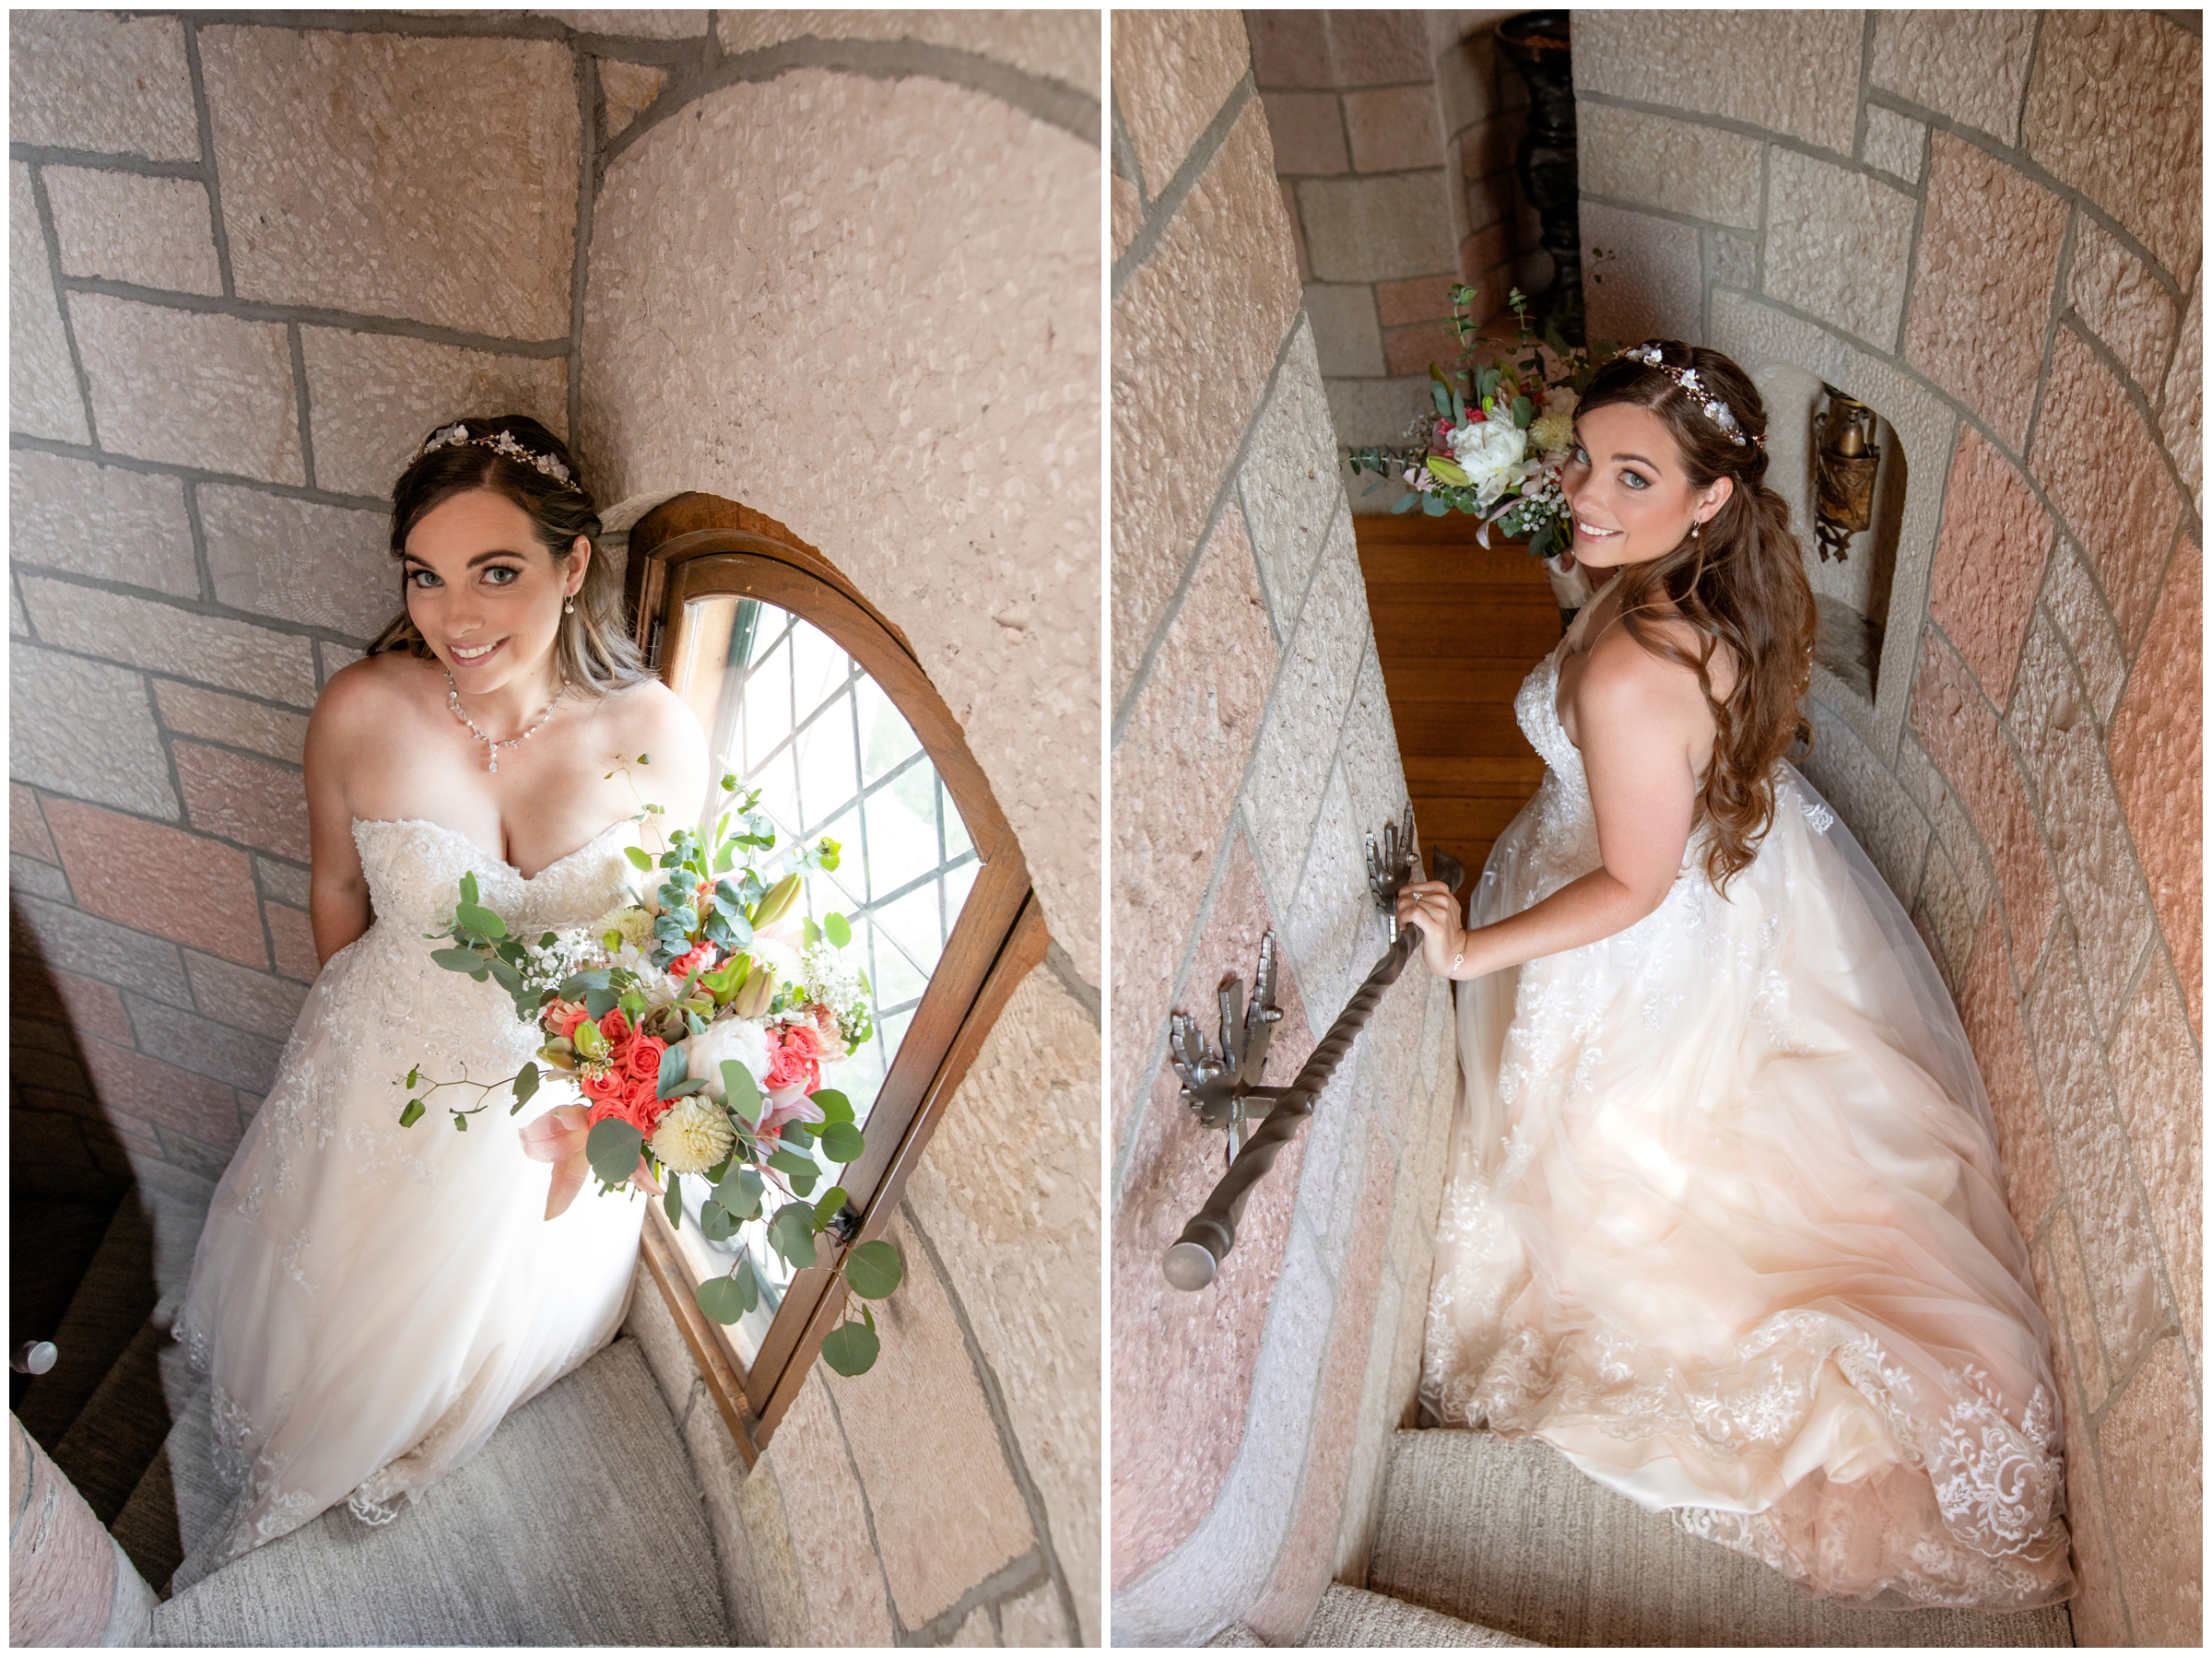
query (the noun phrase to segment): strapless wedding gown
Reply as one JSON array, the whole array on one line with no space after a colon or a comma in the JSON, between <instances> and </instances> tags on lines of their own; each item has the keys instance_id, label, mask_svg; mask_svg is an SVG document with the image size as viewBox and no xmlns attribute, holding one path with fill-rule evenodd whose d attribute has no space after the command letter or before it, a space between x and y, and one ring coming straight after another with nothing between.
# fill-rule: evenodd
<instances>
[{"instance_id":1,"label":"strapless wedding gown","mask_svg":"<svg viewBox=\"0 0 2212 1657\"><path fill-rule=\"evenodd\" d=\"M1817 1594L1864 1604L2024 1608L2066 1598L2071 1585L2050 1337L2001 1184L1993 1121L1973 1057L1944 985L1903 910L1841 822L1790 765L1781 764L1774 824L1724 899L1702 876L1700 833L1662 906L1619 934L1461 985L1457 1007L1464 1078L1440 1227L1421 1393L1441 1421L1544 1438L1591 1476L1699 1534L1761 1560ZM1538 792L1497 842L1470 902L1470 926L1517 913L1601 863L1582 759L1557 718L1558 651L1522 687L1515 713L1548 769Z\"/></svg>"},{"instance_id":2,"label":"strapless wedding gown","mask_svg":"<svg viewBox=\"0 0 2212 1657\"><path fill-rule=\"evenodd\" d=\"M376 916L367 933L328 960L308 994L269 1093L217 1189L177 1328L194 1365L211 1376L217 1473L237 1494L224 1521L178 1569L178 1589L340 1502L372 1525L477 1451L507 1414L610 1341L625 1315L644 1206L633 1196L583 1194L557 1220L543 1218L551 1169L522 1151L517 1129L573 1094L550 1083L515 1117L503 1094L458 1133L438 1102L475 1103L473 1093L441 1094L410 1128L397 1122L408 1093L396 1084L416 1063L437 1079L512 1075L539 1044L496 982L477 983L432 963L430 933L450 919L465 871L517 936L592 922L622 901L635 826L625 819L529 879L455 831L423 821L356 821L353 827Z\"/></svg>"}]
</instances>

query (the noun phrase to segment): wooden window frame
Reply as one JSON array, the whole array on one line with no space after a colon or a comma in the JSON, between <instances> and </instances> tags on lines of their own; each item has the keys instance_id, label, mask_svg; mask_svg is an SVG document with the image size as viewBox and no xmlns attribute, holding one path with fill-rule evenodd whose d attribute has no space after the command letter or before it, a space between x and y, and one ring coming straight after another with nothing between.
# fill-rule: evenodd
<instances>
[{"instance_id":1,"label":"wooden window frame","mask_svg":"<svg viewBox=\"0 0 2212 1657\"><path fill-rule=\"evenodd\" d=\"M864 1219L853 1243L881 1236L938 1123L988 1032L1024 977L1044 958L1048 938L1021 851L958 723L900 630L820 554L775 521L724 497L688 492L656 506L630 532L625 582L638 642L665 681L681 658L690 601L710 596L750 597L792 612L828 635L868 673L912 726L961 817L981 867L885 1078L866 1122L867 1150L840 1178ZM658 1204L650 1205L641 1251L748 1467L757 1461L807 1377L825 1334L842 1319L846 1292L829 1268L815 1266L796 1273L750 1365L696 1304L692 1276Z\"/></svg>"}]
</instances>

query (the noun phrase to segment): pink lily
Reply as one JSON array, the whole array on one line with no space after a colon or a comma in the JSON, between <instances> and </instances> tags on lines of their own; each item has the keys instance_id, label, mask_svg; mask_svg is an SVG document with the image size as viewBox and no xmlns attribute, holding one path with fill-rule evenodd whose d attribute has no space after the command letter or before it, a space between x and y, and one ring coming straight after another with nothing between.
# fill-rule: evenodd
<instances>
[{"instance_id":1,"label":"pink lily","mask_svg":"<svg viewBox=\"0 0 2212 1657\"><path fill-rule=\"evenodd\" d=\"M794 1084L770 1089L765 1097L770 1109L763 1115L759 1131L762 1136L779 1137L784 1123L795 1121L813 1125L825 1120L824 1110L809 1097L803 1087Z\"/></svg>"},{"instance_id":2,"label":"pink lily","mask_svg":"<svg viewBox=\"0 0 2212 1657\"><path fill-rule=\"evenodd\" d=\"M527 1157L553 1165L544 1219L550 1221L565 1212L582 1188L590 1166L585 1149L589 1130L589 1108L581 1104L555 1107L522 1128L518 1135Z\"/></svg>"}]
</instances>

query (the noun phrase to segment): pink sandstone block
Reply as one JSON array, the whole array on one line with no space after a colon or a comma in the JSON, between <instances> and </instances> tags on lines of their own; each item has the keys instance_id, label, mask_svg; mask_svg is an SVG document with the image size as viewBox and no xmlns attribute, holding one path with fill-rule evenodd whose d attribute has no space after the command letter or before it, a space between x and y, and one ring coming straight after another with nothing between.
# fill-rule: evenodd
<instances>
[{"instance_id":1,"label":"pink sandstone block","mask_svg":"<svg viewBox=\"0 0 2212 1657\"><path fill-rule=\"evenodd\" d=\"M1959 1010L1988 1093L1998 1133L1999 1151L2008 1205L2024 1238L2036 1236L2060 1190L2042 1102L2035 1080L2009 970L2001 919L1993 908L1982 927L1959 995Z\"/></svg>"},{"instance_id":2,"label":"pink sandstone block","mask_svg":"<svg viewBox=\"0 0 2212 1657\"><path fill-rule=\"evenodd\" d=\"M248 966L262 967L268 960L256 912L257 900L247 853L199 836L72 801L48 800L45 815L79 905L88 911Z\"/></svg>"},{"instance_id":3,"label":"pink sandstone block","mask_svg":"<svg viewBox=\"0 0 2212 1657\"><path fill-rule=\"evenodd\" d=\"M1424 374L1431 364L1449 365L1457 359L1462 347L1448 323L1425 323L1384 331L1383 339L1388 371L1394 375Z\"/></svg>"},{"instance_id":4,"label":"pink sandstone block","mask_svg":"<svg viewBox=\"0 0 2212 1657\"><path fill-rule=\"evenodd\" d=\"M32 857L50 864L59 864L59 856L45 825L36 792L24 784L11 781L8 788L10 848L12 852Z\"/></svg>"},{"instance_id":5,"label":"pink sandstone block","mask_svg":"<svg viewBox=\"0 0 2212 1657\"><path fill-rule=\"evenodd\" d=\"M2116 1646L2129 1643L2125 1610L2120 1596L2120 1576L2106 1527L2104 1487L2092 1446L2090 1416L2076 1378L2074 1362L2064 1339L2054 1343L2053 1364L2060 1394L2069 1527L2077 1578L2076 1594L2067 1605L2077 1646ZM2047 1275L2038 1272L2039 1285Z\"/></svg>"},{"instance_id":6,"label":"pink sandstone block","mask_svg":"<svg viewBox=\"0 0 2212 1657\"><path fill-rule=\"evenodd\" d=\"M191 1136L227 1154L235 1148L241 1133L234 1091L229 1087L138 1052L100 1040L87 1040L81 1043L92 1081L102 1105L124 1116L144 1119Z\"/></svg>"},{"instance_id":7,"label":"pink sandstone block","mask_svg":"<svg viewBox=\"0 0 2212 1657\"><path fill-rule=\"evenodd\" d=\"M245 843L300 863L311 857L303 777L300 771L179 739L171 744L190 823L194 828Z\"/></svg>"},{"instance_id":8,"label":"pink sandstone block","mask_svg":"<svg viewBox=\"0 0 2212 1657\"><path fill-rule=\"evenodd\" d=\"M2202 1419L2187 1360L2177 1339L2160 1341L2104 1411L2098 1428L2112 1539L2119 1558L2134 1644L2173 1647L2195 1645L2202 1639Z\"/></svg>"},{"instance_id":9,"label":"pink sandstone block","mask_svg":"<svg viewBox=\"0 0 2212 1657\"><path fill-rule=\"evenodd\" d=\"M2016 469L1973 428L1963 425L1945 495L1944 515L1931 576L1930 610L2000 711L2008 705L2013 676L2054 537L2051 521Z\"/></svg>"},{"instance_id":10,"label":"pink sandstone block","mask_svg":"<svg viewBox=\"0 0 2212 1657\"><path fill-rule=\"evenodd\" d=\"M19 968L10 974L10 1011L17 1016L68 1026L88 1036L130 1046L135 1039L118 992L112 986L49 967L41 972Z\"/></svg>"},{"instance_id":11,"label":"pink sandstone block","mask_svg":"<svg viewBox=\"0 0 2212 1657\"><path fill-rule=\"evenodd\" d=\"M319 973L322 964L314 946L310 917L303 911L269 901L263 906L275 955L276 970L302 983L312 983Z\"/></svg>"}]
</instances>

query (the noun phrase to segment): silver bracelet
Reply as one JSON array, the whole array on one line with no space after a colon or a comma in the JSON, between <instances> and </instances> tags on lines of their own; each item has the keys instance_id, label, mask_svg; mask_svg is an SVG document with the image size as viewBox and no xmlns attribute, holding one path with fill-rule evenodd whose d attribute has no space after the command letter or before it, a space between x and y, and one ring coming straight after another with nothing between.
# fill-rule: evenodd
<instances>
[{"instance_id":1,"label":"silver bracelet","mask_svg":"<svg viewBox=\"0 0 2212 1657\"><path fill-rule=\"evenodd\" d=\"M1459 970L1464 961L1464 948L1455 954L1453 963L1452 970L1454 973Z\"/></svg>"}]
</instances>

